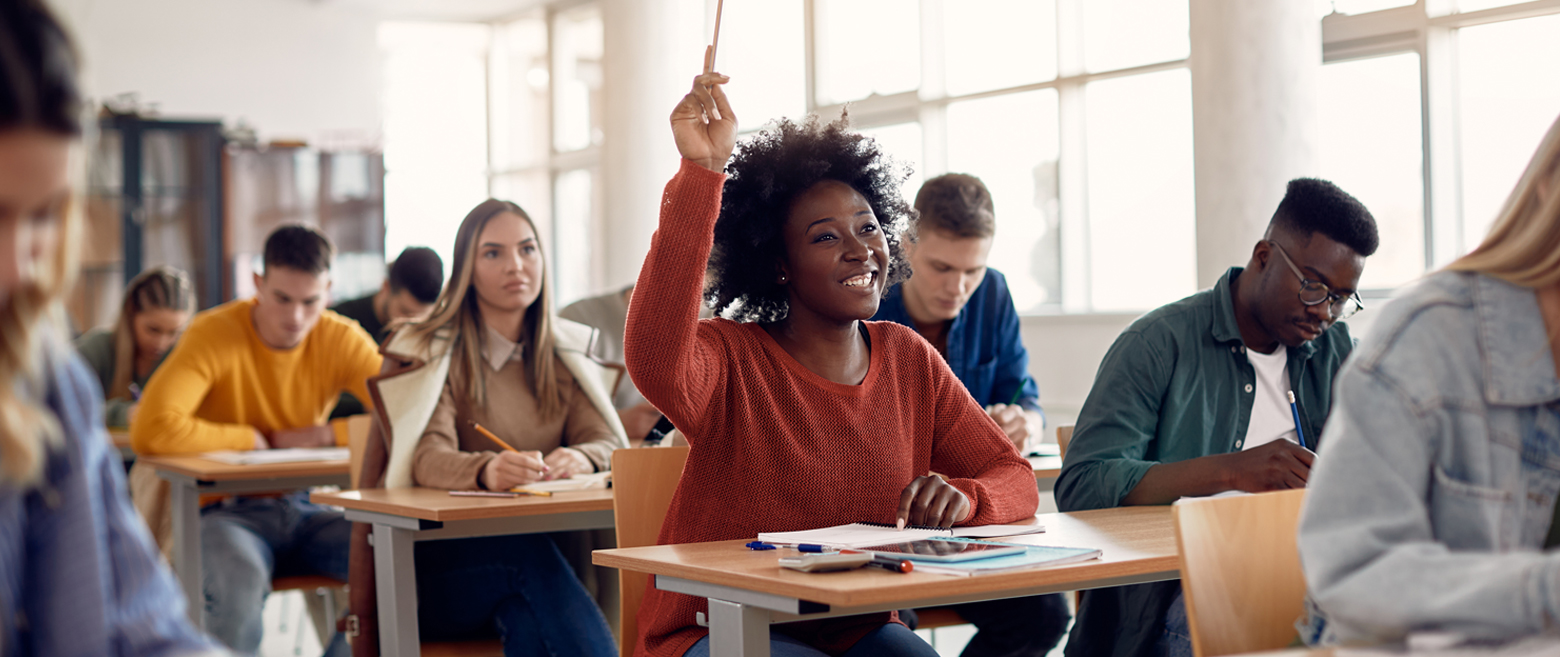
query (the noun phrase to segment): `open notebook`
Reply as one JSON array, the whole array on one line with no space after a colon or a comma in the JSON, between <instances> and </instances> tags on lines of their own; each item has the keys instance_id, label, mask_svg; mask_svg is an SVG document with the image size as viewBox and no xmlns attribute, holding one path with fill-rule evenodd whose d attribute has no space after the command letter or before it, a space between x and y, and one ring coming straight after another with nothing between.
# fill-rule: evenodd
<instances>
[{"instance_id":1,"label":"open notebook","mask_svg":"<svg viewBox=\"0 0 1560 657\"><path fill-rule=\"evenodd\" d=\"M1102 553L1100 549L1033 545L1010 543L996 543L1026 548L1024 553L958 562L936 563L916 561L915 572L961 576L999 573L1038 567L1061 565L1099 558ZM959 541L970 541L974 539L954 537L942 540Z\"/></svg>"},{"instance_id":2,"label":"open notebook","mask_svg":"<svg viewBox=\"0 0 1560 657\"><path fill-rule=\"evenodd\" d=\"M292 448L245 451L219 451L202 454L202 458L237 465L254 465L301 462L346 461L351 457L347 447L333 447L331 448Z\"/></svg>"},{"instance_id":3,"label":"open notebook","mask_svg":"<svg viewBox=\"0 0 1560 657\"><path fill-rule=\"evenodd\" d=\"M899 531L895 525L859 522L850 524L811 530L759 533L758 540L771 543L790 544L815 544L851 548L918 540L937 537L985 538L1031 534L1043 532L1045 528L1040 524L1024 525L992 525L957 527L950 529L914 526Z\"/></svg>"}]
</instances>

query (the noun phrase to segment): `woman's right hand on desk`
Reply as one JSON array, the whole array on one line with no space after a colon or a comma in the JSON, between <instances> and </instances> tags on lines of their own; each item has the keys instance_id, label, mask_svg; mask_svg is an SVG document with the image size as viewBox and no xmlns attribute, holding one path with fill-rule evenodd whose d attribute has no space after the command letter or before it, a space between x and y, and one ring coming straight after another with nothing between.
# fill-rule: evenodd
<instances>
[{"instance_id":1,"label":"woman's right hand on desk","mask_svg":"<svg viewBox=\"0 0 1560 657\"><path fill-rule=\"evenodd\" d=\"M674 139L681 156L717 173L721 173L734 150L738 123L721 86L729 81L729 77L716 73L707 73L696 76L692 89L675 107L670 118Z\"/></svg>"},{"instance_id":2,"label":"woman's right hand on desk","mask_svg":"<svg viewBox=\"0 0 1560 657\"><path fill-rule=\"evenodd\" d=\"M503 451L498 453L484 465L480 475L481 484L486 490L500 491L540 481L549 469L544 462L542 454L537 451Z\"/></svg>"}]
</instances>

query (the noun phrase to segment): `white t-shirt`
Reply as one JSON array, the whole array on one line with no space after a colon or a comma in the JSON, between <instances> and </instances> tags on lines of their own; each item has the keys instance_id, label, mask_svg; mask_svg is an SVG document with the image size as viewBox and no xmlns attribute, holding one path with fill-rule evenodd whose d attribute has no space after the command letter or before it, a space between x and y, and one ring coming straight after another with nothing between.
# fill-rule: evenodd
<instances>
[{"instance_id":1,"label":"white t-shirt","mask_svg":"<svg viewBox=\"0 0 1560 657\"><path fill-rule=\"evenodd\" d=\"M1249 393L1254 397L1246 436L1236 447L1242 450L1248 450L1279 439L1284 439L1297 443L1294 418L1287 396L1290 386L1287 370L1287 350L1281 343L1273 354L1262 354L1249 349L1244 350L1255 372L1255 389Z\"/></svg>"}]
</instances>

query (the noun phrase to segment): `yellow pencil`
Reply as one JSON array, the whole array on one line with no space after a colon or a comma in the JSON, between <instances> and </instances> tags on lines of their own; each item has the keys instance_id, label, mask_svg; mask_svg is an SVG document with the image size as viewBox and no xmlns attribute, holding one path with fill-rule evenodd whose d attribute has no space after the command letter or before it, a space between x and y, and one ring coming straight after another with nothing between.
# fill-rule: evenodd
<instances>
[{"instance_id":1,"label":"yellow pencil","mask_svg":"<svg viewBox=\"0 0 1560 657\"><path fill-rule=\"evenodd\" d=\"M478 423L472 422L471 425L475 430L502 448L508 451L519 453L517 449L498 438L497 436ZM522 493L533 496L552 497L551 491L542 491L528 490L521 487L511 488L511 492Z\"/></svg>"},{"instance_id":2,"label":"yellow pencil","mask_svg":"<svg viewBox=\"0 0 1560 657\"><path fill-rule=\"evenodd\" d=\"M503 449L509 451L519 453L517 449L500 439L494 434L480 424L474 422L470 424L477 432L489 439Z\"/></svg>"}]
</instances>

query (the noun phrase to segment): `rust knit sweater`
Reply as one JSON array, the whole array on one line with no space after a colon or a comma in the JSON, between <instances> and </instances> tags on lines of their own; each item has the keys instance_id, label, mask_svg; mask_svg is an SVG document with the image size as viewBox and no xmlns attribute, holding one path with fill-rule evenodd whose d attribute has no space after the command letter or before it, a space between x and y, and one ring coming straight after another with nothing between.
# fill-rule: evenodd
<instances>
[{"instance_id":1,"label":"rust knit sweater","mask_svg":"<svg viewBox=\"0 0 1560 657\"><path fill-rule=\"evenodd\" d=\"M626 329L625 352L628 369L642 393L686 435L691 451L659 537L661 545L752 538L759 532L808 529L858 521L894 522L901 490L914 478L936 470L968 497L974 509L966 524L1009 523L1033 516L1039 499L1032 469L967 392L933 348L909 328L889 322L867 322L871 348L869 370L861 385L836 384L812 373L786 353L760 326L721 319L698 320L703 270L711 248L724 177L686 160L664 191L660 222L635 289ZM640 636L634 653L641 657L672 657L681 654L708 632L695 624L695 613L707 608L703 599L651 589L646 592L639 614ZM886 613L777 628L833 654L841 653L872 628L898 619Z\"/></svg>"}]
</instances>

